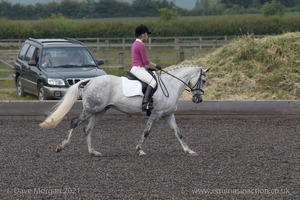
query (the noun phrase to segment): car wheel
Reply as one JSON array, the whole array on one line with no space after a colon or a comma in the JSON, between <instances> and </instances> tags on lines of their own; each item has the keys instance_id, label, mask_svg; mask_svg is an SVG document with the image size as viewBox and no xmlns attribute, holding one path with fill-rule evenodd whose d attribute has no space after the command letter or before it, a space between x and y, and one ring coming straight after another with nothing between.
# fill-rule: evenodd
<instances>
[{"instance_id":1,"label":"car wheel","mask_svg":"<svg viewBox=\"0 0 300 200\"><path fill-rule=\"evenodd\" d=\"M17 79L17 85L16 83L17 89L17 95L20 97L24 97L25 95L24 89L21 82L21 78L20 75Z\"/></svg>"},{"instance_id":2,"label":"car wheel","mask_svg":"<svg viewBox=\"0 0 300 200\"><path fill-rule=\"evenodd\" d=\"M44 88L42 83L38 84L38 99L41 101L45 100L45 93Z\"/></svg>"}]
</instances>

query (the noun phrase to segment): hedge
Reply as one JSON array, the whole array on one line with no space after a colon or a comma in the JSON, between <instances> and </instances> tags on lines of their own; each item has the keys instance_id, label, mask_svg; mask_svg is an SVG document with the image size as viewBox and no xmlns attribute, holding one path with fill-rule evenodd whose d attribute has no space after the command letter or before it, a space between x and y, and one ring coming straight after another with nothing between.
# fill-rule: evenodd
<instances>
[{"instance_id":1,"label":"hedge","mask_svg":"<svg viewBox=\"0 0 300 200\"><path fill-rule=\"evenodd\" d=\"M100 37L104 38L127 37L134 37L134 28L141 23L146 24L152 32L154 37L163 37L168 36L172 37L181 36L214 36L250 34L261 35L281 34L287 32L296 32L300 30L300 16L269 17L257 16L258 15L250 16L241 15L239 16L202 17L180 17L175 20L167 21L163 21L156 18L145 18L141 20L136 18L120 19L97 19L75 20L59 17L46 19L42 19L34 21L0 19L0 39L25 39L29 37L38 38L72 37L77 38Z\"/></svg>"}]
</instances>

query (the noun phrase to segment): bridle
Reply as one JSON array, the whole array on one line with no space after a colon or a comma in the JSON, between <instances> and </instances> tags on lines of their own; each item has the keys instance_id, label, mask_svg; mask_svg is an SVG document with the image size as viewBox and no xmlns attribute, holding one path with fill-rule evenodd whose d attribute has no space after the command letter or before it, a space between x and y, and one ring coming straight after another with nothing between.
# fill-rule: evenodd
<instances>
[{"instance_id":1,"label":"bridle","mask_svg":"<svg viewBox=\"0 0 300 200\"><path fill-rule=\"evenodd\" d=\"M189 92L198 91L200 91L201 95L205 94L203 93L205 92L201 89L202 85L202 76L206 76L204 72L203 74L203 70L204 69L200 68L200 74L198 79L196 83L193 87L189 86L189 85L179 78L173 75L162 69L161 69L159 74L158 79L160 86L161 87L163 92L166 97L169 97L169 93L164 83L161 78L161 72L163 72L180 81L191 90L185 89ZM165 92L166 90L166 94Z\"/></svg>"}]
</instances>

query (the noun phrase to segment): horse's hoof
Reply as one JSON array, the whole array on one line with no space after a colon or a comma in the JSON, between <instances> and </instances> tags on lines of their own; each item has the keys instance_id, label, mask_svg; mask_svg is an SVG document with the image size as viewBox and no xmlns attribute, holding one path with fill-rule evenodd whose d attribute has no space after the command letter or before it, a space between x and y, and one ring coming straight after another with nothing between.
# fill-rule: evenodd
<instances>
[{"instance_id":1,"label":"horse's hoof","mask_svg":"<svg viewBox=\"0 0 300 200\"><path fill-rule=\"evenodd\" d=\"M90 154L93 156L97 157L101 157L103 155L99 152L97 153Z\"/></svg>"},{"instance_id":2,"label":"horse's hoof","mask_svg":"<svg viewBox=\"0 0 300 200\"><path fill-rule=\"evenodd\" d=\"M145 156L147 154L142 150L139 151L139 156Z\"/></svg>"},{"instance_id":3,"label":"horse's hoof","mask_svg":"<svg viewBox=\"0 0 300 200\"><path fill-rule=\"evenodd\" d=\"M61 144L57 145L56 149L56 153L57 152L63 151L61 150L63 149L61 145L59 145Z\"/></svg>"},{"instance_id":4,"label":"horse's hoof","mask_svg":"<svg viewBox=\"0 0 300 200\"><path fill-rule=\"evenodd\" d=\"M195 157L199 155L195 152L193 151L191 151L190 153L189 151L189 156Z\"/></svg>"},{"instance_id":5,"label":"horse's hoof","mask_svg":"<svg viewBox=\"0 0 300 200\"><path fill-rule=\"evenodd\" d=\"M89 153L93 156L97 157L101 157L103 155L99 152L94 150L90 150Z\"/></svg>"}]
</instances>

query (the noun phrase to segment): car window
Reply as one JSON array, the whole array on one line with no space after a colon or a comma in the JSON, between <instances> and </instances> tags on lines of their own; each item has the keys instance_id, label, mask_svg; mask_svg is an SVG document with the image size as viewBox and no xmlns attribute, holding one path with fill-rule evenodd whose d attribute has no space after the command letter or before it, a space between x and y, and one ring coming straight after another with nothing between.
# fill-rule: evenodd
<instances>
[{"instance_id":1,"label":"car window","mask_svg":"<svg viewBox=\"0 0 300 200\"><path fill-rule=\"evenodd\" d=\"M52 47L50 48L44 48L43 52L42 53L42 58L46 57L47 54L48 56L47 57L51 57L51 65L54 67L64 66L65 67L72 66L72 67L76 66L80 67L81 66L85 66L89 65L96 66L96 64L93 58L87 49L83 47ZM48 64L47 67L51 67Z\"/></svg>"},{"instance_id":2,"label":"car window","mask_svg":"<svg viewBox=\"0 0 300 200\"><path fill-rule=\"evenodd\" d=\"M26 53L30 45L25 43L24 44L21 49L18 56L19 59L24 60L25 56Z\"/></svg>"},{"instance_id":3,"label":"car window","mask_svg":"<svg viewBox=\"0 0 300 200\"><path fill-rule=\"evenodd\" d=\"M38 48L34 47L35 46L30 46L26 54L25 59L26 61L35 60L37 61L38 59Z\"/></svg>"}]
</instances>

